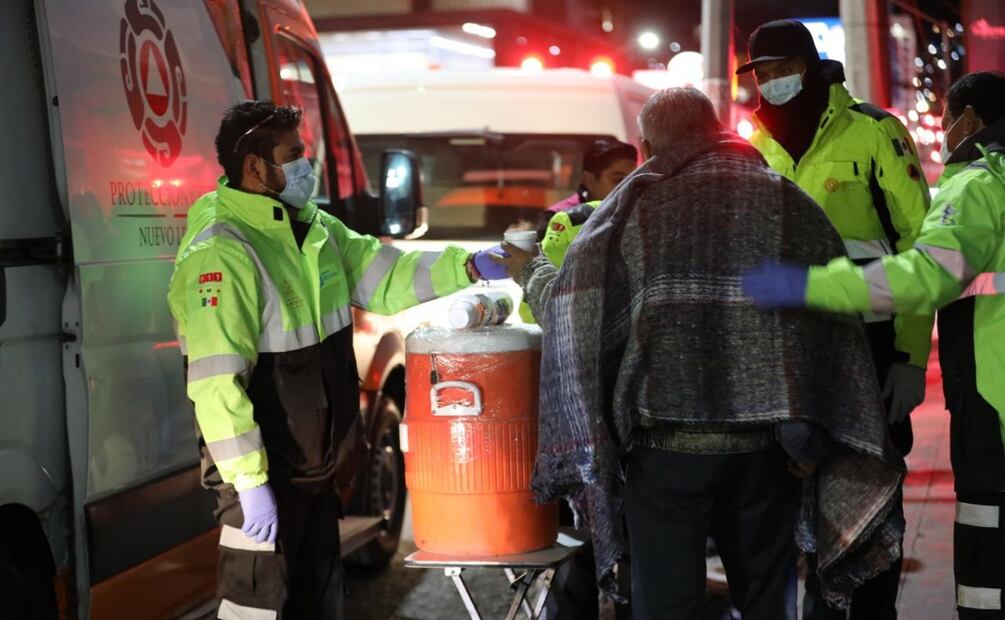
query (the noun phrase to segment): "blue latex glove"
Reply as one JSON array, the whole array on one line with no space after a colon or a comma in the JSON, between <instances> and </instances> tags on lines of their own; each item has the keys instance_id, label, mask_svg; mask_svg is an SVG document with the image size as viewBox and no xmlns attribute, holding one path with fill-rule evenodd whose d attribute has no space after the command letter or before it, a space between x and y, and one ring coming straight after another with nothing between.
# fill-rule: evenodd
<instances>
[{"instance_id":1,"label":"blue latex glove","mask_svg":"<svg viewBox=\"0 0 1005 620\"><path fill-rule=\"evenodd\" d=\"M278 530L278 513L276 500L270 485L266 484L239 492L239 499L244 517L242 532L259 543L275 543Z\"/></svg>"},{"instance_id":2,"label":"blue latex glove","mask_svg":"<svg viewBox=\"0 0 1005 620\"><path fill-rule=\"evenodd\" d=\"M492 254L507 256L500 244L487 249L475 253L473 258L474 264L479 273L482 280L501 280L509 278L505 266L495 262L489 257Z\"/></svg>"},{"instance_id":3,"label":"blue latex glove","mask_svg":"<svg viewBox=\"0 0 1005 620\"><path fill-rule=\"evenodd\" d=\"M764 309L779 308L797 308L806 306L806 294L808 275L807 266L788 263L766 262L758 267L747 271L741 275L742 288L745 295L751 298L756 305Z\"/></svg>"}]
</instances>

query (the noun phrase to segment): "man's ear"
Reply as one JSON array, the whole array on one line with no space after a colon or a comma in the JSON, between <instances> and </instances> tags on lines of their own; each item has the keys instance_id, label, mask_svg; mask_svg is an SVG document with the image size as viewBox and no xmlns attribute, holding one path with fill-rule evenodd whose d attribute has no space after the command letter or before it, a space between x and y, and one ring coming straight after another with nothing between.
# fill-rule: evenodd
<instances>
[{"instance_id":1,"label":"man's ear","mask_svg":"<svg viewBox=\"0 0 1005 620\"><path fill-rule=\"evenodd\" d=\"M584 170L581 176L581 184L586 188L587 192L591 194L594 193L598 180L595 174L589 171Z\"/></svg>"},{"instance_id":2,"label":"man's ear","mask_svg":"<svg viewBox=\"0 0 1005 620\"><path fill-rule=\"evenodd\" d=\"M260 157L250 153L245 155L242 168L243 176L242 181L242 185L251 186L255 186L256 190L261 188L257 186L261 179L267 178L263 169L264 163Z\"/></svg>"},{"instance_id":3,"label":"man's ear","mask_svg":"<svg viewBox=\"0 0 1005 620\"><path fill-rule=\"evenodd\" d=\"M967 105L964 111L965 119L964 119L966 135L970 136L982 130L986 127L979 115L972 105Z\"/></svg>"}]
</instances>

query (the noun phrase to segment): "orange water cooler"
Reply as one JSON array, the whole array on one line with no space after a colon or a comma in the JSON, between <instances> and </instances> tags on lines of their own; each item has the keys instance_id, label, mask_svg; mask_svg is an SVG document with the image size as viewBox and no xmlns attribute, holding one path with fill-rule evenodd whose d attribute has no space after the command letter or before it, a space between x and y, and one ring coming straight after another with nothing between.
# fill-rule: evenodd
<instances>
[{"instance_id":1,"label":"orange water cooler","mask_svg":"<svg viewBox=\"0 0 1005 620\"><path fill-rule=\"evenodd\" d=\"M558 526L557 504L536 505L531 497L530 482L537 446L537 418L541 333L535 326L497 326L469 330L419 329L407 338L407 401L401 437L405 457L406 481L412 502L415 543L421 550L438 554L471 557L517 554L551 546L556 539Z\"/></svg>"}]
</instances>

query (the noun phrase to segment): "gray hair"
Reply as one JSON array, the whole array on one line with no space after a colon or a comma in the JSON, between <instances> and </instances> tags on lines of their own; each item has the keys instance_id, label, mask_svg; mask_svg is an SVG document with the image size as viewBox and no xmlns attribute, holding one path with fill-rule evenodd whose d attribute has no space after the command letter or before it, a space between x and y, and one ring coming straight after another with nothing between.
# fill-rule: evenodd
<instances>
[{"instance_id":1,"label":"gray hair","mask_svg":"<svg viewBox=\"0 0 1005 620\"><path fill-rule=\"evenodd\" d=\"M718 118L712 102L700 91L692 87L661 89L653 94L644 105L638 119L638 123L642 136L649 144L654 154L669 150L682 140L697 138L723 130Z\"/></svg>"}]
</instances>

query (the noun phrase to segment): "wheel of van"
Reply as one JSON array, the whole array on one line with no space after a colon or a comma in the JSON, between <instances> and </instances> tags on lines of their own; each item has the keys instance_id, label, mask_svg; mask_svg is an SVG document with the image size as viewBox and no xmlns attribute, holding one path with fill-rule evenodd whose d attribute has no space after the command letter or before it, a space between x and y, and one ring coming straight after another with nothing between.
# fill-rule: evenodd
<instances>
[{"instance_id":1,"label":"wheel of van","mask_svg":"<svg viewBox=\"0 0 1005 620\"><path fill-rule=\"evenodd\" d=\"M381 534L362 548L347 557L348 562L365 568L378 569L385 567L396 554L400 540L406 502L406 494L404 472L404 460L399 441L401 415L395 402L387 397L382 397L378 407L375 439L372 444L367 466L360 479L361 487L352 500L350 514L368 516L381 516L385 522Z\"/></svg>"},{"instance_id":2,"label":"wheel of van","mask_svg":"<svg viewBox=\"0 0 1005 620\"><path fill-rule=\"evenodd\" d=\"M49 578L47 588L44 580L39 580L40 575L25 574L24 568L20 568L11 555L4 549L0 547L0 620L48 620L56 617L54 586Z\"/></svg>"}]
</instances>

